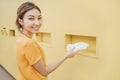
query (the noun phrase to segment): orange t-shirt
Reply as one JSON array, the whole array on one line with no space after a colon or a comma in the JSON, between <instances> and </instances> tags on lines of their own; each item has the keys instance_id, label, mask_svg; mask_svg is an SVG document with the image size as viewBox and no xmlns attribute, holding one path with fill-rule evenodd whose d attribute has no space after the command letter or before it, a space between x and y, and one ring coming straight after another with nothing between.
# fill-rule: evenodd
<instances>
[{"instance_id":1,"label":"orange t-shirt","mask_svg":"<svg viewBox=\"0 0 120 80\"><path fill-rule=\"evenodd\" d=\"M42 59L44 62L45 64L45 57L44 53L42 49L34 40L29 38L22 34L17 38L17 45L16 43L17 49L17 61L20 74L21 78L21 80L45 80L46 78L39 73L32 65L35 64L38 60Z\"/></svg>"}]
</instances>

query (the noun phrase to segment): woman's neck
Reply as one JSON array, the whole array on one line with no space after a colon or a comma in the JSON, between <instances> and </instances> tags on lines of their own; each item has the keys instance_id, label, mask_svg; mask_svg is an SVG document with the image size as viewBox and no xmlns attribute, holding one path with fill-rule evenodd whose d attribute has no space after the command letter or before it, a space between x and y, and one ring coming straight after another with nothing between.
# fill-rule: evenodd
<instances>
[{"instance_id":1,"label":"woman's neck","mask_svg":"<svg viewBox=\"0 0 120 80\"><path fill-rule=\"evenodd\" d=\"M23 33L26 37L31 38L32 38L33 34L31 34L25 31L22 31L22 35Z\"/></svg>"}]
</instances>

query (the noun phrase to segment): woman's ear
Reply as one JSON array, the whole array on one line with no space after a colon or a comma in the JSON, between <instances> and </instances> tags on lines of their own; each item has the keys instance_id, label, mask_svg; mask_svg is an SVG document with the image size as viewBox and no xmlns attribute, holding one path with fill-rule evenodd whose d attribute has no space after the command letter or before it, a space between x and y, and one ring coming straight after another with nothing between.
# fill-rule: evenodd
<instances>
[{"instance_id":1,"label":"woman's ear","mask_svg":"<svg viewBox=\"0 0 120 80\"><path fill-rule=\"evenodd\" d=\"M18 20L21 25L23 26L23 20L19 18Z\"/></svg>"}]
</instances>

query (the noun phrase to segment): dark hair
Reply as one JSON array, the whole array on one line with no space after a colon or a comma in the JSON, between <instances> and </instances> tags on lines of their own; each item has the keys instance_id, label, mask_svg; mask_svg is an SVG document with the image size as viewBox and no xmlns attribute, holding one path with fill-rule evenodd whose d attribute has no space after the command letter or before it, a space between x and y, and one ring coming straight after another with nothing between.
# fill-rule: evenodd
<instances>
[{"instance_id":1,"label":"dark hair","mask_svg":"<svg viewBox=\"0 0 120 80\"><path fill-rule=\"evenodd\" d=\"M39 7L32 2L26 2L22 4L21 4L17 11L17 13L16 24L19 31L21 32L22 27L23 28L19 22L19 19L23 19L25 13L30 10L33 9L37 9L41 14L41 11Z\"/></svg>"}]
</instances>

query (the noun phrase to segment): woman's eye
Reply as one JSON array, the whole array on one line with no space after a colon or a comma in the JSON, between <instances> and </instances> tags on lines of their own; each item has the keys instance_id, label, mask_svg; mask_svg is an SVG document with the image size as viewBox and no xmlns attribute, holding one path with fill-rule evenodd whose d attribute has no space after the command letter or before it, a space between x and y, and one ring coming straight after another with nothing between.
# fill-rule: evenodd
<instances>
[{"instance_id":1,"label":"woman's eye","mask_svg":"<svg viewBox=\"0 0 120 80\"><path fill-rule=\"evenodd\" d=\"M43 18L41 17L38 18L39 20Z\"/></svg>"},{"instance_id":2,"label":"woman's eye","mask_svg":"<svg viewBox=\"0 0 120 80\"><path fill-rule=\"evenodd\" d=\"M34 18L27 18L30 20L34 20Z\"/></svg>"}]
</instances>

